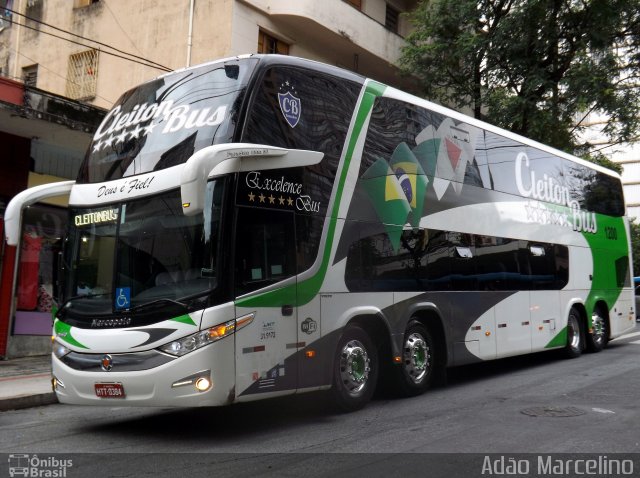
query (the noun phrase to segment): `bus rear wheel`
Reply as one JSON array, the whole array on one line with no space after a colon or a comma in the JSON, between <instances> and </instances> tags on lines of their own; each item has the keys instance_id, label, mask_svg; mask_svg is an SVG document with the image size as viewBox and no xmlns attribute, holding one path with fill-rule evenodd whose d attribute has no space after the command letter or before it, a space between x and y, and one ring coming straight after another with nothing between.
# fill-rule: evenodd
<instances>
[{"instance_id":1,"label":"bus rear wheel","mask_svg":"<svg viewBox=\"0 0 640 478\"><path fill-rule=\"evenodd\" d=\"M402 354L402 362L400 366L395 368L396 383L398 392L403 396L415 396L423 393L431 386L435 372L435 353L433 337L429 329L419 322L414 321L409 324L404 336Z\"/></svg>"},{"instance_id":2,"label":"bus rear wheel","mask_svg":"<svg viewBox=\"0 0 640 478\"><path fill-rule=\"evenodd\" d=\"M596 308L593 313L592 318L592 332L587 335L586 345L589 352L599 352L606 347L608 340L608 330L606 317L600 308Z\"/></svg>"},{"instance_id":3,"label":"bus rear wheel","mask_svg":"<svg viewBox=\"0 0 640 478\"><path fill-rule=\"evenodd\" d=\"M572 308L569 314L567 325L567 343L564 350L565 356L568 358L576 358L580 356L584 347L583 340L583 333L581 325L581 317L578 311L574 308Z\"/></svg>"},{"instance_id":4,"label":"bus rear wheel","mask_svg":"<svg viewBox=\"0 0 640 478\"><path fill-rule=\"evenodd\" d=\"M349 412L363 408L371 398L375 390L378 376L378 353L370 337L365 330L356 325L349 325L345 329L337 347L334 362L333 384L331 389L333 401L339 410Z\"/></svg>"}]
</instances>

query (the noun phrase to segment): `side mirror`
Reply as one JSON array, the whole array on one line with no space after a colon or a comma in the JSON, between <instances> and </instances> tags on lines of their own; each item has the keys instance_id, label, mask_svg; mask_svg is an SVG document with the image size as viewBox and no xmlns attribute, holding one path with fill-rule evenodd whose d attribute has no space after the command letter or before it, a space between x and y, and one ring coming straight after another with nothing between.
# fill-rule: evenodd
<instances>
[{"instance_id":1,"label":"side mirror","mask_svg":"<svg viewBox=\"0 0 640 478\"><path fill-rule=\"evenodd\" d=\"M211 146L201 149L189 158L181 172L181 194L183 213L187 216L193 216L203 212L206 183L210 178L232 173L307 166L317 164L322 160L324 153L306 150L288 149L265 145L260 145L245 143L231 143Z\"/></svg>"}]
</instances>

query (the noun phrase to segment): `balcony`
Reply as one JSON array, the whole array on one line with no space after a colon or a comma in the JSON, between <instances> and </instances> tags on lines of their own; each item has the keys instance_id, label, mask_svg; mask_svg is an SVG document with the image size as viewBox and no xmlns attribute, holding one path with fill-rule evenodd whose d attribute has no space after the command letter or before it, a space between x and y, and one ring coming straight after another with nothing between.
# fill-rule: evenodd
<instances>
[{"instance_id":1,"label":"balcony","mask_svg":"<svg viewBox=\"0 0 640 478\"><path fill-rule=\"evenodd\" d=\"M402 80L398 78L396 65L400 56L400 49L405 43L403 37L387 29L384 25L386 2L367 2L368 9L363 12L341 0L239 0L267 16L277 26L281 33L296 40L305 50L311 48L322 55L321 60L333 63L386 83L402 87ZM407 5L413 7L416 1L405 1ZM405 29L401 24L401 32Z\"/></svg>"}]
</instances>

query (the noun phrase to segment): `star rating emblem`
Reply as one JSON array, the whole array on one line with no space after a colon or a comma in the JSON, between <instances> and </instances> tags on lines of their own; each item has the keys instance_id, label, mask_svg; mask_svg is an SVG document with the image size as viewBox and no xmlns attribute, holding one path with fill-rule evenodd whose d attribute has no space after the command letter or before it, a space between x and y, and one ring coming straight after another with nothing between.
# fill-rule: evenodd
<instances>
[{"instance_id":1,"label":"star rating emblem","mask_svg":"<svg viewBox=\"0 0 640 478\"><path fill-rule=\"evenodd\" d=\"M287 204L288 206L292 206L293 204L293 199L290 197L288 197L287 200Z\"/></svg>"},{"instance_id":2,"label":"star rating emblem","mask_svg":"<svg viewBox=\"0 0 640 478\"><path fill-rule=\"evenodd\" d=\"M117 144L123 142L125 142L126 138L129 133L125 130L123 132L115 137L116 143Z\"/></svg>"},{"instance_id":3,"label":"star rating emblem","mask_svg":"<svg viewBox=\"0 0 640 478\"><path fill-rule=\"evenodd\" d=\"M111 147L115 138L113 136L109 136L108 138L103 141L103 145L106 147Z\"/></svg>"},{"instance_id":4,"label":"star rating emblem","mask_svg":"<svg viewBox=\"0 0 640 478\"><path fill-rule=\"evenodd\" d=\"M136 127L132 130L129 132L130 136L130 139L137 138L139 137L144 128L140 128L139 124L138 126L137 124Z\"/></svg>"},{"instance_id":5,"label":"star rating emblem","mask_svg":"<svg viewBox=\"0 0 640 478\"><path fill-rule=\"evenodd\" d=\"M266 197L261 193L258 197L260 203L264 203Z\"/></svg>"},{"instance_id":6,"label":"star rating emblem","mask_svg":"<svg viewBox=\"0 0 640 478\"><path fill-rule=\"evenodd\" d=\"M248 195L249 200L250 202L254 202L255 198L255 196L251 191Z\"/></svg>"}]
</instances>

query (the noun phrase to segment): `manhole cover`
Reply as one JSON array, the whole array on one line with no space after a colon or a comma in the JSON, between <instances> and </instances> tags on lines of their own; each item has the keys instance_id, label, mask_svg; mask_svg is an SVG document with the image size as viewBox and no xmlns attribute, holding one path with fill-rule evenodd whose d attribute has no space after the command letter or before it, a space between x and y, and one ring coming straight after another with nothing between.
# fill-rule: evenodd
<instances>
[{"instance_id":1,"label":"manhole cover","mask_svg":"<svg viewBox=\"0 0 640 478\"><path fill-rule=\"evenodd\" d=\"M586 414L586 412L576 407L565 407L545 406L540 407L535 407L522 410L521 413L529 416L540 417L573 417L582 415Z\"/></svg>"}]
</instances>

